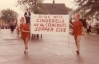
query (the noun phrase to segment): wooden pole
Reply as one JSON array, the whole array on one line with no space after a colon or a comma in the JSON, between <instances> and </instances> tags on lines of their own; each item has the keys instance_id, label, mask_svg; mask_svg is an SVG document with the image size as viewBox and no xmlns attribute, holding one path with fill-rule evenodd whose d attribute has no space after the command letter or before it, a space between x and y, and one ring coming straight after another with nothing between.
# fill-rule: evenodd
<instances>
[{"instance_id":1,"label":"wooden pole","mask_svg":"<svg viewBox=\"0 0 99 64\"><path fill-rule=\"evenodd\" d=\"M32 38L31 40L32 37L31 36L32 36L31 29L31 17L30 19L30 44L31 42Z\"/></svg>"},{"instance_id":2,"label":"wooden pole","mask_svg":"<svg viewBox=\"0 0 99 64\"><path fill-rule=\"evenodd\" d=\"M69 33L68 36L68 49L70 46L70 35ZM70 29L69 32L70 33Z\"/></svg>"}]
</instances>

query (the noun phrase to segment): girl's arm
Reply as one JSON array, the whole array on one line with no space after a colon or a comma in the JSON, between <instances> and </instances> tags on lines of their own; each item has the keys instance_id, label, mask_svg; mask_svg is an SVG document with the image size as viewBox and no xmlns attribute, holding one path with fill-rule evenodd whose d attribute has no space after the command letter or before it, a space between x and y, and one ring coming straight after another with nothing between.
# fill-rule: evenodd
<instances>
[{"instance_id":1,"label":"girl's arm","mask_svg":"<svg viewBox=\"0 0 99 64\"><path fill-rule=\"evenodd\" d=\"M68 24L72 27L74 26L70 23Z\"/></svg>"},{"instance_id":2,"label":"girl's arm","mask_svg":"<svg viewBox=\"0 0 99 64\"><path fill-rule=\"evenodd\" d=\"M29 32L31 31L27 31L22 29L22 32Z\"/></svg>"}]
</instances>

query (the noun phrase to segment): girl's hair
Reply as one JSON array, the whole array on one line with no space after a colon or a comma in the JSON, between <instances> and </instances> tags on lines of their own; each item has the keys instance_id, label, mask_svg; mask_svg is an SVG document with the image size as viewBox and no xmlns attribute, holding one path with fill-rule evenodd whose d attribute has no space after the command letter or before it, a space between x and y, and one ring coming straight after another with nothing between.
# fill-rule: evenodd
<instances>
[{"instance_id":1,"label":"girl's hair","mask_svg":"<svg viewBox=\"0 0 99 64\"><path fill-rule=\"evenodd\" d=\"M21 17L20 21L25 19L24 18L24 17Z\"/></svg>"}]
</instances>

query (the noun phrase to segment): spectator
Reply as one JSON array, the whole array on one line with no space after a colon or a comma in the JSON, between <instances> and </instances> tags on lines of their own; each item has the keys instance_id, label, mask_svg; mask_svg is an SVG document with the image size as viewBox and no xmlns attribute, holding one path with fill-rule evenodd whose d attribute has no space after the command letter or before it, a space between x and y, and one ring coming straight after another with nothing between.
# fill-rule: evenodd
<instances>
[{"instance_id":1,"label":"spectator","mask_svg":"<svg viewBox=\"0 0 99 64\"><path fill-rule=\"evenodd\" d=\"M11 32L12 34L15 28L14 23L11 23L10 28L11 30Z\"/></svg>"},{"instance_id":2,"label":"spectator","mask_svg":"<svg viewBox=\"0 0 99 64\"><path fill-rule=\"evenodd\" d=\"M89 17L86 21L87 27L87 33L91 32L91 19Z\"/></svg>"},{"instance_id":3,"label":"spectator","mask_svg":"<svg viewBox=\"0 0 99 64\"><path fill-rule=\"evenodd\" d=\"M99 34L99 21L97 24L97 34Z\"/></svg>"},{"instance_id":4,"label":"spectator","mask_svg":"<svg viewBox=\"0 0 99 64\"><path fill-rule=\"evenodd\" d=\"M30 18L31 14L29 10L27 8L25 13L24 14L24 18L25 16L26 23L30 23Z\"/></svg>"}]
</instances>

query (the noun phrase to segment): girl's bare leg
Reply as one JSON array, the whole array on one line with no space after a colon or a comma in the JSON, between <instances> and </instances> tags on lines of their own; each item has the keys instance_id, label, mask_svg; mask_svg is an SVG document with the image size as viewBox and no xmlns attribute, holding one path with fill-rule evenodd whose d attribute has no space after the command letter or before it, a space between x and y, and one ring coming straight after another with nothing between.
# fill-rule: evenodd
<instances>
[{"instance_id":1,"label":"girl's bare leg","mask_svg":"<svg viewBox=\"0 0 99 64\"><path fill-rule=\"evenodd\" d=\"M29 37L26 37L25 40L24 45L25 43L25 51L28 51L28 45Z\"/></svg>"},{"instance_id":2,"label":"girl's bare leg","mask_svg":"<svg viewBox=\"0 0 99 64\"><path fill-rule=\"evenodd\" d=\"M76 46L77 48L77 36L74 36Z\"/></svg>"},{"instance_id":3,"label":"girl's bare leg","mask_svg":"<svg viewBox=\"0 0 99 64\"><path fill-rule=\"evenodd\" d=\"M77 52L79 55L80 49L80 44L81 36L77 36L77 40L76 44L77 48Z\"/></svg>"}]
</instances>

